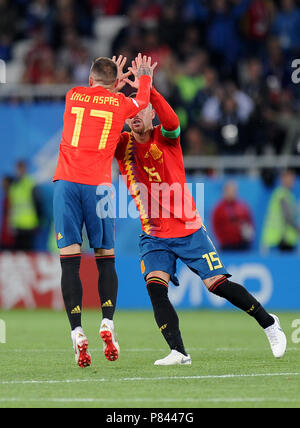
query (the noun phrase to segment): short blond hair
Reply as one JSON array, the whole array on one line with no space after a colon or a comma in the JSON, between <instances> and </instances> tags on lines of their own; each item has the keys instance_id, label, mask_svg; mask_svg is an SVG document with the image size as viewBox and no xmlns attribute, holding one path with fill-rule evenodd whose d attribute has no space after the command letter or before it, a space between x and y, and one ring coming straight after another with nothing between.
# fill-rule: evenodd
<instances>
[{"instance_id":1,"label":"short blond hair","mask_svg":"<svg viewBox=\"0 0 300 428\"><path fill-rule=\"evenodd\" d=\"M111 60L110 58L102 57L98 57L98 58L94 60L92 66L91 65L90 75L93 76L96 81L102 83L106 86L112 85L116 82L118 74L118 69L116 63Z\"/></svg>"}]
</instances>

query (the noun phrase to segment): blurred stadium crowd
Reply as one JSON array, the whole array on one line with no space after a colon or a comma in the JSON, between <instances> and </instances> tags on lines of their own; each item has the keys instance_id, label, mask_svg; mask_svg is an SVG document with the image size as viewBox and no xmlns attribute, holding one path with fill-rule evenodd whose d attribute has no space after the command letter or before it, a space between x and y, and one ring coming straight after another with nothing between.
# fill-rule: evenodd
<instances>
[{"instance_id":1,"label":"blurred stadium crowd","mask_svg":"<svg viewBox=\"0 0 300 428\"><path fill-rule=\"evenodd\" d=\"M31 84L71 84L86 85L91 62L94 56L123 54L131 60L140 50L159 62L155 83L179 114L183 131L183 153L191 155L240 154L300 154L300 124L298 119L300 95L298 85L293 84L291 62L300 55L300 6L298 1L292 0L64 0L0 0L0 57L8 63L8 81L13 83L20 82Z\"/></svg>"}]
</instances>

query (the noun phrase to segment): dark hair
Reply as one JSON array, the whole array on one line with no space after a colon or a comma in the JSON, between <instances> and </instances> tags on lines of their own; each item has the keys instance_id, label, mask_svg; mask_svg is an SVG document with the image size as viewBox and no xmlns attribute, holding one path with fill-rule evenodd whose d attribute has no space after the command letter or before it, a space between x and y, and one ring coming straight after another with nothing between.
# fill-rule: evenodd
<instances>
[{"instance_id":1,"label":"dark hair","mask_svg":"<svg viewBox=\"0 0 300 428\"><path fill-rule=\"evenodd\" d=\"M118 69L116 64L109 58L104 57L100 57L95 60L94 61L91 68L90 73L94 75L96 81L103 83L105 85L110 85L114 84L117 78L118 73Z\"/></svg>"},{"instance_id":2,"label":"dark hair","mask_svg":"<svg viewBox=\"0 0 300 428\"><path fill-rule=\"evenodd\" d=\"M282 176L291 175L296 175L296 172L294 168L289 167L284 169L283 168L280 172L281 177Z\"/></svg>"}]
</instances>

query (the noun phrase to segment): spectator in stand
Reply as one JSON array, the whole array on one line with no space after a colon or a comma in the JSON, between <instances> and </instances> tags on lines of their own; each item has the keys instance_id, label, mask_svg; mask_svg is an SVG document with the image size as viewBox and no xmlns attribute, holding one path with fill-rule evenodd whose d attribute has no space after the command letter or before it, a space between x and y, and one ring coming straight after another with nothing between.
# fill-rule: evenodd
<instances>
[{"instance_id":1,"label":"spectator in stand","mask_svg":"<svg viewBox=\"0 0 300 428\"><path fill-rule=\"evenodd\" d=\"M262 245L264 249L269 249L276 248L282 251L287 251L289 252L295 250L299 241L299 234L300 230L299 225L297 222L297 204L296 199L293 193L293 189L295 182L295 173L291 170L286 170L281 173L279 186L273 191L270 199L262 235Z\"/></svg>"},{"instance_id":2,"label":"spectator in stand","mask_svg":"<svg viewBox=\"0 0 300 428\"><path fill-rule=\"evenodd\" d=\"M242 90L250 97L256 102L260 104L265 96L266 90L266 86L263 73L263 69L261 61L258 57L251 57L244 62L243 67L244 68L242 76L240 76Z\"/></svg>"},{"instance_id":3,"label":"spectator in stand","mask_svg":"<svg viewBox=\"0 0 300 428\"><path fill-rule=\"evenodd\" d=\"M206 100L203 106L202 113L202 125L213 138L217 139L220 149L223 154L229 154L244 153L247 149L249 142L247 136L248 126L248 122L254 109L254 102L246 93L238 89L232 81L229 81L221 87L217 88L214 95Z\"/></svg>"},{"instance_id":4,"label":"spectator in stand","mask_svg":"<svg viewBox=\"0 0 300 428\"><path fill-rule=\"evenodd\" d=\"M8 0L0 0L0 59L6 61L10 61L12 58L12 53L13 43L17 35L18 31L18 13L17 9L13 3Z\"/></svg>"},{"instance_id":5,"label":"spectator in stand","mask_svg":"<svg viewBox=\"0 0 300 428\"><path fill-rule=\"evenodd\" d=\"M54 54L51 47L47 41L45 32L42 26L34 29L32 33L32 46L30 50L26 56L25 63L25 72L22 79L24 83L38 84L46 80L51 81L54 71L55 66L54 59Z\"/></svg>"},{"instance_id":6,"label":"spectator in stand","mask_svg":"<svg viewBox=\"0 0 300 428\"><path fill-rule=\"evenodd\" d=\"M68 28L63 35L61 45L57 51L57 59L59 64L67 68L72 71L74 66L75 66L78 48L83 46L80 38L78 34L74 28Z\"/></svg>"},{"instance_id":7,"label":"spectator in stand","mask_svg":"<svg viewBox=\"0 0 300 428\"><path fill-rule=\"evenodd\" d=\"M263 58L262 62L264 70L264 79L266 83L267 93L266 102L264 107L262 110L262 116L265 129L266 138L262 141L265 141L264 148L263 150L271 152L280 153L283 145L282 142L286 136L284 130L276 122L276 117L279 112L280 113L284 88L291 88L291 70L279 42L278 38L271 36L266 42L266 53ZM297 103L296 102L294 93L293 103Z\"/></svg>"},{"instance_id":8,"label":"spectator in stand","mask_svg":"<svg viewBox=\"0 0 300 428\"><path fill-rule=\"evenodd\" d=\"M140 19L140 11L138 5L132 5L129 9L127 15L128 20L128 24L117 33L112 43L111 52L111 56L116 55L123 54L124 47L128 48L132 50L134 54L141 51L143 47L143 37L145 29Z\"/></svg>"},{"instance_id":9,"label":"spectator in stand","mask_svg":"<svg viewBox=\"0 0 300 428\"><path fill-rule=\"evenodd\" d=\"M76 33L78 33L77 28L77 24L79 17L75 14L75 10L73 9L71 0L65 0L61 2L57 2L57 5L55 15L55 19L52 31L51 44L57 50L61 45L65 32L72 30Z\"/></svg>"},{"instance_id":10,"label":"spectator in stand","mask_svg":"<svg viewBox=\"0 0 300 428\"><path fill-rule=\"evenodd\" d=\"M208 62L208 57L206 51L199 50L193 54L189 56L183 64L176 64L169 63L170 67L167 71L170 80L173 84L173 88L172 101L176 109L176 111L179 116L182 128L186 127L188 123L194 120L193 113L193 106L198 92L205 87L205 80L203 74Z\"/></svg>"},{"instance_id":11,"label":"spectator in stand","mask_svg":"<svg viewBox=\"0 0 300 428\"><path fill-rule=\"evenodd\" d=\"M212 54L214 65L219 66L223 61L223 67L227 67L227 72L231 76L235 64L242 52L243 41L242 41L239 30L239 25L241 20L251 3L251 0L235 0L231 1L232 7L227 0L212 0L211 5L211 11L207 10L208 26L206 35L207 39L207 46Z\"/></svg>"},{"instance_id":12,"label":"spectator in stand","mask_svg":"<svg viewBox=\"0 0 300 428\"><path fill-rule=\"evenodd\" d=\"M220 120L222 113L221 109L223 103L227 97L234 99L238 107L238 113L239 119L243 122L247 122L253 110L254 104L252 99L244 92L238 89L233 81L229 81L224 84L222 89L219 87L213 96L209 98L203 107L203 112L202 112L204 121L212 122L216 122Z\"/></svg>"},{"instance_id":13,"label":"spectator in stand","mask_svg":"<svg viewBox=\"0 0 300 428\"><path fill-rule=\"evenodd\" d=\"M18 23L18 13L16 7L14 3L7 0L0 0L0 33L1 37L5 36L12 41L16 37L18 30L17 21Z\"/></svg>"},{"instance_id":14,"label":"spectator in stand","mask_svg":"<svg viewBox=\"0 0 300 428\"><path fill-rule=\"evenodd\" d=\"M245 34L248 40L247 47L251 55L256 55L263 50L264 43L269 33L274 15L275 11L274 8L274 4L272 0L252 0L248 10L245 16L244 25Z\"/></svg>"},{"instance_id":15,"label":"spectator in stand","mask_svg":"<svg viewBox=\"0 0 300 428\"><path fill-rule=\"evenodd\" d=\"M262 154L265 150L265 145L261 143L267 140L266 130L265 127L266 123L262 118L265 114L268 105L269 97L269 93L263 74L263 67L261 61L256 57L252 57L243 63L243 70L240 76L241 86L242 91L254 101L254 110L250 117L249 125L247 128L249 143L249 145L256 154Z\"/></svg>"},{"instance_id":16,"label":"spectator in stand","mask_svg":"<svg viewBox=\"0 0 300 428\"><path fill-rule=\"evenodd\" d=\"M188 21L202 21L208 18L208 8L207 1L205 2L206 1L201 2L197 0L186 0L185 2L185 6L183 10L183 14L185 19Z\"/></svg>"},{"instance_id":17,"label":"spectator in stand","mask_svg":"<svg viewBox=\"0 0 300 428\"><path fill-rule=\"evenodd\" d=\"M14 246L14 236L10 226L10 213L9 190L13 180L10 176L5 176L2 181L3 194L2 205L2 217L0 245L0 250L11 250Z\"/></svg>"},{"instance_id":18,"label":"spectator in stand","mask_svg":"<svg viewBox=\"0 0 300 428\"><path fill-rule=\"evenodd\" d=\"M277 102L280 98L280 92L282 88L288 85L289 86L291 82L291 70L289 62L287 60L283 50L281 48L279 39L273 36L266 41L266 52L262 60L263 65L264 69L264 77L268 86L270 92L271 102Z\"/></svg>"},{"instance_id":19,"label":"spectator in stand","mask_svg":"<svg viewBox=\"0 0 300 428\"><path fill-rule=\"evenodd\" d=\"M0 32L0 59L4 61L10 61L12 56L12 38L10 35L2 34Z\"/></svg>"},{"instance_id":20,"label":"spectator in stand","mask_svg":"<svg viewBox=\"0 0 300 428\"><path fill-rule=\"evenodd\" d=\"M162 10L158 0L135 0L134 6L138 8L139 12L139 19L144 23L148 25L155 24L159 21L161 14Z\"/></svg>"},{"instance_id":21,"label":"spectator in stand","mask_svg":"<svg viewBox=\"0 0 300 428\"><path fill-rule=\"evenodd\" d=\"M298 109L294 106L294 102L291 91L287 90L281 91L281 96L276 109L268 109L264 111L265 118L269 120L270 124L272 123L274 127L274 133L281 137L275 140L276 144L272 144L277 154L288 155L299 154L299 138L300 134L299 111L299 105Z\"/></svg>"},{"instance_id":22,"label":"spectator in stand","mask_svg":"<svg viewBox=\"0 0 300 428\"><path fill-rule=\"evenodd\" d=\"M35 0L28 3L26 22L27 31L32 31L34 28L43 26L47 35L47 39L50 40L51 34L51 29L53 24L54 14L54 9L53 4L51 4L49 0Z\"/></svg>"},{"instance_id":23,"label":"spectator in stand","mask_svg":"<svg viewBox=\"0 0 300 428\"><path fill-rule=\"evenodd\" d=\"M90 3L94 12L98 14L103 14L107 16L112 16L120 14L122 10L122 3L124 3L124 1L120 0L90 0Z\"/></svg>"},{"instance_id":24,"label":"spectator in stand","mask_svg":"<svg viewBox=\"0 0 300 428\"><path fill-rule=\"evenodd\" d=\"M183 133L181 142L184 155L187 156L214 156L218 154L216 144L214 140L208 138L202 131L198 125L194 124L188 127L186 131ZM200 174L213 175L215 171L210 168L196 168L190 169L186 167L187 174L195 175Z\"/></svg>"},{"instance_id":25,"label":"spectator in stand","mask_svg":"<svg viewBox=\"0 0 300 428\"><path fill-rule=\"evenodd\" d=\"M179 61L184 62L188 61L188 59L197 54L201 45L203 45L203 35L200 30L199 26L196 24L189 24L182 28L181 29L181 35L180 40L178 40L177 44L174 50Z\"/></svg>"},{"instance_id":26,"label":"spectator in stand","mask_svg":"<svg viewBox=\"0 0 300 428\"><path fill-rule=\"evenodd\" d=\"M64 0L56 1L55 18L52 27L51 45L56 49L60 47L66 31L72 30L81 37L85 37L89 38L93 36L93 18L92 9L89 1Z\"/></svg>"},{"instance_id":27,"label":"spectator in stand","mask_svg":"<svg viewBox=\"0 0 300 428\"><path fill-rule=\"evenodd\" d=\"M238 199L238 192L236 182L227 182L224 188L223 198L213 211L212 219L214 232L219 242L221 249L227 251L237 250L240 251L250 249L254 236L254 225L249 207L245 203Z\"/></svg>"},{"instance_id":28,"label":"spectator in stand","mask_svg":"<svg viewBox=\"0 0 300 428\"><path fill-rule=\"evenodd\" d=\"M156 27L155 29L146 31L143 38L143 44L144 46L142 52L143 54L151 57L153 62L157 62L158 64L157 68L163 67L169 56L171 52L169 46L162 42L160 38Z\"/></svg>"},{"instance_id":29,"label":"spectator in stand","mask_svg":"<svg viewBox=\"0 0 300 428\"><path fill-rule=\"evenodd\" d=\"M247 131L248 127L242 120L240 116L237 102L235 98L231 96L226 96L222 104L220 109L221 113L217 135L218 142L220 147L221 153L226 154L243 154L246 150L248 146Z\"/></svg>"},{"instance_id":30,"label":"spectator in stand","mask_svg":"<svg viewBox=\"0 0 300 428\"><path fill-rule=\"evenodd\" d=\"M176 52L179 44L182 39L182 25L181 14L184 9L183 5L184 6L180 0L166 0L164 4L159 22L158 34L161 40L165 43L171 48L173 52Z\"/></svg>"},{"instance_id":31,"label":"spectator in stand","mask_svg":"<svg viewBox=\"0 0 300 428\"><path fill-rule=\"evenodd\" d=\"M300 49L300 36L299 32L300 22L300 10L296 4L295 0L281 0L280 3L281 9L278 13L273 24L273 32L279 39L281 47L287 52L292 53L298 53Z\"/></svg>"},{"instance_id":32,"label":"spectator in stand","mask_svg":"<svg viewBox=\"0 0 300 428\"><path fill-rule=\"evenodd\" d=\"M203 107L204 103L211 97L215 95L215 91L219 86L218 74L216 70L216 69L213 68L209 66L204 69L203 73L204 81L204 88L199 91L195 100L195 108Z\"/></svg>"},{"instance_id":33,"label":"spectator in stand","mask_svg":"<svg viewBox=\"0 0 300 428\"><path fill-rule=\"evenodd\" d=\"M41 52L40 59L39 70L37 79L37 83L40 84L56 84L56 70L55 57L54 52L50 51L43 51L45 52Z\"/></svg>"},{"instance_id":34,"label":"spectator in stand","mask_svg":"<svg viewBox=\"0 0 300 428\"><path fill-rule=\"evenodd\" d=\"M19 161L16 166L17 172L16 178L9 188L8 199L9 197L10 215L10 225L14 232L15 238L15 250L29 251L33 250L36 233L40 223L41 211L40 199L38 193L35 181L27 172L27 167L25 161Z\"/></svg>"},{"instance_id":35,"label":"spectator in stand","mask_svg":"<svg viewBox=\"0 0 300 428\"><path fill-rule=\"evenodd\" d=\"M74 57L74 65L72 71L73 82L78 85L80 85L84 86L88 80L89 74L90 74L91 62L91 58L88 51L81 45L79 45L76 50L76 54Z\"/></svg>"},{"instance_id":36,"label":"spectator in stand","mask_svg":"<svg viewBox=\"0 0 300 428\"><path fill-rule=\"evenodd\" d=\"M88 44L83 42L74 28L70 28L64 33L61 47L57 52L57 61L60 67L68 71L70 78L74 84L79 85L87 81L89 73L92 60Z\"/></svg>"},{"instance_id":37,"label":"spectator in stand","mask_svg":"<svg viewBox=\"0 0 300 428\"><path fill-rule=\"evenodd\" d=\"M71 85L72 81L70 75L67 68L63 66L59 65L58 66L55 71L55 80L56 84L69 85Z\"/></svg>"}]
</instances>

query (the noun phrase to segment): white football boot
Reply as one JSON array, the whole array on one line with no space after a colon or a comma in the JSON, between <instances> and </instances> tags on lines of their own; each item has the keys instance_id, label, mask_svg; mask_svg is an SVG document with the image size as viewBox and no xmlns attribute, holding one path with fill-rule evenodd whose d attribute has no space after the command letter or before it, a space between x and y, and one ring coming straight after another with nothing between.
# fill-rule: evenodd
<instances>
[{"instance_id":1,"label":"white football boot","mask_svg":"<svg viewBox=\"0 0 300 428\"><path fill-rule=\"evenodd\" d=\"M78 366L82 368L87 367L91 365L91 356L88 350L88 340L81 327L77 328L71 332L71 336L73 344L73 348L75 352L75 361Z\"/></svg>"},{"instance_id":2,"label":"white football boot","mask_svg":"<svg viewBox=\"0 0 300 428\"><path fill-rule=\"evenodd\" d=\"M114 325L113 321L104 318L102 321L99 334L104 343L104 347L103 348L105 356L109 361L116 361L118 358L120 354L120 347L118 343L114 329Z\"/></svg>"},{"instance_id":3,"label":"white football boot","mask_svg":"<svg viewBox=\"0 0 300 428\"><path fill-rule=\"evenodd\" d=\"M186 356L176 350L172 350L170 354L166 357L163 359L155 361L154 365L159 366L184 365L191 365L192 363L191 356L189 355Z\"/></svg>"},{"instance_id":4,"label":"white football boot","mask_svg":"<svg viewBox=\"0 0 300 428\"><path fill-rule=\"evenodd\" d=\"M272 314L270 314L274 319L275 320L274 324L264 330L270 344L272 352L275 358L282 358L285 353L287 345L287 340L285 335L282 329L281 328L279 320L277 316Z\"/></svg>"}]
</instances>

